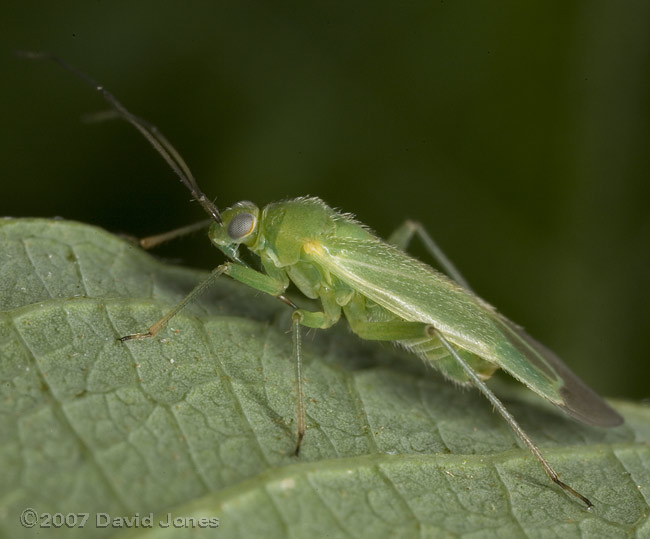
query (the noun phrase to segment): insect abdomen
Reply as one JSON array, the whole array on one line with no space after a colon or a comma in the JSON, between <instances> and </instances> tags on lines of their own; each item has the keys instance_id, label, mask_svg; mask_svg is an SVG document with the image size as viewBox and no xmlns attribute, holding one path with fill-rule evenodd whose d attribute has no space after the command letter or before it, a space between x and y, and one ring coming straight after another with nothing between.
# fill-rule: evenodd
<instances>
[{"instance_id":1,"label":"insect abdomen","mask_svg":"<svg viewBox=\"0 0 650 539\"><path fill-rule=\"evenodd\" d=\"M397 342L411 352L415 354L438 370L447 378L458 384L469 384L470 382L464 370L443 346L438 337L434 336L420 338ZM499 366L487 361L472 353L456 347L458 353L472 368L482 379L489 379Z\"/></svg>"}]
</instances>

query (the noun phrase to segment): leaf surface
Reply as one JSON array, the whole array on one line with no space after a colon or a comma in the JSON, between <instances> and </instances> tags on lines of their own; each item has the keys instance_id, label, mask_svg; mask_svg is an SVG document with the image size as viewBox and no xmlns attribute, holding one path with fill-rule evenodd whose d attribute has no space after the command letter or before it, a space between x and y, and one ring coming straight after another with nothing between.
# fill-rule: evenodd
<instances>
[{"instance_id":1,"label":"leaf surface","mask_svg":"<svg viewBox=\"0 0 650 539\"><path fill-rule=\"evenodd\" d=\"M509 429L476 392L459 390L413 358L387 345L363 342L350 333L343 323L329 331L304 332L305 386L308 428L299 459L291 455L295 444L295 380L291 357L290 312L283 304L224 278L152 340L119 343L118 337L145 329L208 274L162 263L124 240L91 226L63 221L0 219L0 532L7 537L32 537L35 530L48 535L106 537L116 534L180 537L201 531L221 537L513 537L650 537L650 409L624 401L614 404L627 422L614 430L578 425L529 393L497 384L498 392L565 481L591 499L596 507L590 512L550 483L534 457L519 447ZM85 526L42 529L44 513L90 514ZM42 517L33 529L20 525L20 514L29 507ZM200 518L219 518L219 528L205 527ZM171 527L161 526L172 515Z\"/></svg>"}]
</instances>

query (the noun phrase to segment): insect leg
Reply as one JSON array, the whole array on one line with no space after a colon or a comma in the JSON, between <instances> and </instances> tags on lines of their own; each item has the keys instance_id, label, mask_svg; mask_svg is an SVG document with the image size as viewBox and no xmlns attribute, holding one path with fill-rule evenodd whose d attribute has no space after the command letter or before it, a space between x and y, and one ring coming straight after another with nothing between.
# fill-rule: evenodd
<instances>
[{"instance_id":1,"label":"insect leg","mask_svg":"<svg viewBox=\"0 0 650 539\"><path fill-rule=\"evenodd\" d=\"M292 327L293 349L296 370L297 396L296 408L297 418L297 442L294 454L298 456L306 428L306 417L304 401L302 367L301 331L300 326L322 329L330 327L340 319L341 308L336 302L335 293L331 290L326 290L322 289L320 298L323 307L323 311L309 311L302 309L296 309L292 316Z\"/></svg>"},{"instance_id":2,"label":"insect leg","mask_svg":"<svg viewBox=\"0 0 650 539\"><path fill-rule=\"evenodd\" d=\"M369 322L365 320L355 319L351 317L348 311L346 311L346 317L352 330L361 338L365 340L394 341L398 341L412 339L416 339L427 336L427 332L428 324L417 322L399 321L377 322Z\"/></svg>"},{"instance_id":3,"label":"insect leg","mask_svg":"<svg viewBox=\"0 0 650 539\"><path fill-rule=\"evenodd\" d=\"M429 325L425 323L408 321L397 319L384 318L377 320L372 319L373 315L369 313L364 298L356 295L351 298L349 302L343 306L343 311L352 331L361 338L367 340L392 341L413 339L430 338L428 331Z\"/></svg>"},{"instance_id":4,"label":"insect leg","mask_svg":"<svg viewBox=\"0 0 650 539\"><path fill-rule=\"evenodd\" d=\"M298 457L303 437L306 430L306 418L304 402L302 366L301 332L300 327L301 318L299 310L295 310L292 319L292 339L295 369L295 375L297 386L296 413L297 423L297 441L294 455Z\"/></svg>"},{"instance_id":5,"label":"insect leg","mask_svg":"<svg viewBox=\"0 0 650 539\"><path fill-rule=\"evenodd\" d=\"M180 302L171 309L160 319L151 326L146 332L127 335L118 339L123 342L130 340L136 340L154 337L160 330L166 326L170 319L186 306L186 305L197 297L221 275L227 271L227 263L216 268L206 279L201 282Z\"/></svg>"},{"instance_id":6,"label":"insect leg","mask_svg":"<svg viewBox=\"0 0 650 539\"><path fill-rule=\"evenodd\" d=\"M456 267L428 233L421 223L407 219L400 227L394 231L387 241L405 251L414 235L418 236L431 256L439 263L442 270L464 288L472 292L472 290L468 283Z\"/></svg>"},{"instance_id":7,"label":"insect leg","mask_svg":"<svg viewBox=\"0 0 650 539\"><path fill-rule=\"evenodd\" d=\"M321 293L321 300L323 307L323 311L312 312L296 308L292 316L292 330L293 352L296 370L297 396L296 406L297 420L297 442L294 454L298 456L306 428L302 367L302 355L300 325L317 328L326 328L331 326L339 319L341 308L336 304L334 291L326 292L324 289ZM232 263L227 263L223 272L244 284L273 296L278 297L287 304L295 308L292 301L282 295L288 285L288 281L283 280L280 274L272 276L259 272L249 267Z\"/></svg>"},{"instance_id":8,"label":"insect leg","mask_svg":"<svg viewBox=\"0 0 650 539\"><path fill-rule=\"evenodd\" d=\"M449 342L439 331L430 326L430 333L438 336L443 345L465 371L475 387L486 397L523 443L532 453L539 462L550 479L560 487L567 492L580 500L590 509L593 505L591 501L568 485L560 480L558 475L544 457L539 449L520 426L503 404L486 385Z\"/></svg>"},{"instance_id":9,"label":"insect leg","mask_svg":"<svg viewBox=\"0 0 650 539\"><path fill-rule=\"evenodd\" d=\"M169 311L159 320L150 327L147 332L128 335L120 338L122 342L129 340L134 340L154 337L169 321L174 316L190 302L196 298L222 274L226 274L235 279L251 287L274 296L278 296L284 291L286 287L283 283L264 274L245 266L230 262L219 266L203 281L196 286L186 297Z\"/></svg>"}]
</instances>

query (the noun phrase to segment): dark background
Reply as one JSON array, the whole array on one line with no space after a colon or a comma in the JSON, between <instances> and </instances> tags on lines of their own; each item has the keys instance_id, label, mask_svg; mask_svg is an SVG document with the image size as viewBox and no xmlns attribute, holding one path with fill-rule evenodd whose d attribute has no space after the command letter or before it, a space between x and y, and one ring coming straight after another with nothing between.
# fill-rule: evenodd
<instances>
[{"instance_id":1,"label":"dark background","mask_svg":"<svg viewBox=\"0 0 650 539\"><path fill-rule=\"evenodd\" d=\"M202 219L203 213L169 170L133 129L118 121L86 126L79 121L82 114L106 109L98 95L53 65L15 59L12 49L52 50L105 84L134 112L157 124L185 157L206 193L223 206L245 198L261 204L298 195L318 195L332 205L354 213L384 237L406 217L421 220L482 296L555 350L602 395L633 398L648 398L650 305L649 269L650 231L648 155L650 147L650 4L646 1L519 2L265 2L119 1L49 2L31 0L4 6L0 28L0 157L2 164L0 215L65 217L136 235L151 234ZM163 254L206 269L220 260L201 234L167 247Z\"/></svg>"}]
</instances>

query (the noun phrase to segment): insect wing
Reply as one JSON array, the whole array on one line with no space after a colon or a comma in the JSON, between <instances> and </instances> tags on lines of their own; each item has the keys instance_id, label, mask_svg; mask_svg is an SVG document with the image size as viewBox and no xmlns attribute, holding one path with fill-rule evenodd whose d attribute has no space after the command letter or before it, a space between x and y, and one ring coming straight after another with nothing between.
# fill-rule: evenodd
<instances>
[{"instance_id":1,"label":"insect wing","mask_svg":"<svg viewBox=\"0 0 650 539\"><path fill-rule=\"evenodd\" d=\"M614 426L623 422L622 418L601 398L587 386L551 351L530 337L520 328L500 315L489 305L444 275L400 250L380 240L363 240L330 236L309 252L318 264L368 298L405 320L430 323L455 345L496 364L531 389L560 408L566 413L587 424L602 426Z\"/></svg>"},{"instance_id":2,"label":"insect wing","mask_svg":"<svg viewBox=\"0 0 650 539\"><path fill-rule=\"evenodd\" d=\"M495 312L495 320L501 327L505 336L521 353L530 363L545 374L551 385L555 388L560 397L560 401L551 401L568 414L586 424L605 427L613 427L623 423L623 418L614 410L598 395L573 373L555 353L528 335L524 330ZM519 376L517 371L500 362L501 367L534 391L539 392L526 379Z\"/></svg>"},{"instance_id":3,"label":"insect wing","mask_svg":"<svg viewBox=\"0 0 650 539\"><path fill-rule=\"evenodd\" d=\"M488 360L492 360L496 343L503 338L485 308L479 304L473 295L439 272L406 254L402 251L377 239L369 240L332 237L321 242L318 248L309 252L318 264L368 298L405 320L431 323L453 343Z\"/></svg>"}]
</instances>

